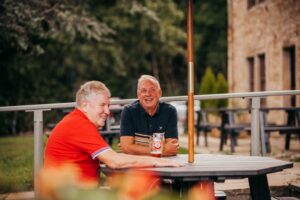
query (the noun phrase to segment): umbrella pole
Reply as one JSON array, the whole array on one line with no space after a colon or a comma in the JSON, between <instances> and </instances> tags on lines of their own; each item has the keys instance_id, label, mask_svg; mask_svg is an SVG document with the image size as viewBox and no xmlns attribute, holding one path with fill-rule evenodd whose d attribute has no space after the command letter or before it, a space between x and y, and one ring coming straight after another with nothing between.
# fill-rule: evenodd
<instances>
[{"instance_id":1,"label":"umbrella pole","mask_svg":"<svg viewBox=\"0 0 300 200\"><path fill-rule=\"evenodd\" d=\"M193 46L193 34L192 13L192 0L188 0L188 5L187 26L187 39L188 59L188 162L193 164L194 160L194 67Z\"/></svg>"}]
</instances>

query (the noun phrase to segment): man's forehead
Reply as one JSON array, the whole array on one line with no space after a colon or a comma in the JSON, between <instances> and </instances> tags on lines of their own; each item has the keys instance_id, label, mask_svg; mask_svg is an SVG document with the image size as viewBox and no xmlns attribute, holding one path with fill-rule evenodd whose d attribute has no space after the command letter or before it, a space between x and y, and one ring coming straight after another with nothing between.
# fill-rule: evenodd
<instances>
[{"instance_id":1,"label":"man's forehead","mask_svg":"<svg viewBox=\"0 0 300 200\"><path fill-rule=\"evenodd\" d=\"M91 98L95 100L100 99L108 99L109 101L110 98L108 94L104 93L95 93L91 95Z\"/></svg>"},{"instance_id":2,"label":"man's forehead","mask_svg":"<svg viewBox=\"0 0 300 200\"><path fill-rule=\"evenodd\" d=\"M151 87L158 87L157 83L155 81L147 79L148 80L145 80L141 81L140 86L140 88Z\"/></svg>"}]
</instances>

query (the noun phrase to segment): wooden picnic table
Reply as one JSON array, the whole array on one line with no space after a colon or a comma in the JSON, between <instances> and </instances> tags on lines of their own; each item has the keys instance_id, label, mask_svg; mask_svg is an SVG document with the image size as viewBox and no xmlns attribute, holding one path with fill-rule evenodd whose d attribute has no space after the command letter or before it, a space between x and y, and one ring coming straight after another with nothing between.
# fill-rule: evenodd
<instances>
[{"instance_id":1,"label":"wooden picnic table","mask_svg":"<svg viewBox=\"0 0 300 200\"><path fill-rule=\"evenodd\" d=\"M267 153L270 153L271 149L270 143L269 140L269 136L271 132L280 132L281 134L285 134L285 150L289 150L290 144L291 134L297 134L300 140L300 107L269 107L267 108L261 108L260 111L260 118L261 139L263 144L266 144L265 146L263 145L263 155ZM287 119L286 123L282 124L277 124L269 123L267 119L267 114L271 111L284 111L287 115Z\"/></svg>"},{"instance_id":2,"label":"wooden picnic table","mask_svg":"<svg viewBox=\"0 0 300 200\"><path fill-rule=\"evenodd\" d=\"M234 152L237 144L237 138L240 131L245 131L250 134L251 130L250 123L237 123L235 120L235 114L243 112L247 112L251 114L251 108L221 108L219 109L202 109L196 112L198 115L196 127L197 139L197 146L199 143L199 139L200 131L204 131L205 143L207 147L207 132L212 130L213 128L217 128L221 130L220 143L220 151L222 151L223 147L227 140L229 135L231 143L230 142L231 151ZM290 142L291 134L298 134L300 139L300 107L265 107L260 109L259 123L260 125L260 132L262 144L262 151L263 155L270 151L269 134L271 132L278 132L286 134L286 138L285 149L288 150ZM287 116L287 122L279 125L269 123L267 119L267 114L271 111L282 111L286 112ZM207 114L212 112L220 114L221 120L221 124L212 124L207 121Z\"/></svg>"},{"instance_id":3,"label":"wooden picnic table","mask_svg":"<svg viewBox=\"0 0 300 200\"><path fill-rule=\"evenodd\" d=\"M180 193L180 194L184 193L195 184L202 181L206 181L223 182L227 179L239 179L248 178L252 199L252 200L271 199L267 176L267 174L281 171L285 169L294 167L292 162L283 161L267 157L246 156L226 155L198 154L195 155L195 162L192 164L187 164L188 156L187 153L172 157L168 157L168 159L172 159L186 164L184 167L172 167L150 168L143 168L139 169L157 173L161 179L171 179L175 181L172 185L172 190ZM101 164L101 169L105 174L109 174L117 172L122 173L126 172L127 169L111 169Z\"/></svg>"},{"instance_id":4,"label":"wooden picnic table","mask_svg":"<svg viewBox=\"0 0 300 200\"><path fill-rule=\"evenodd\" d=\"M204 131L205 145L206 146L208 145L207 140L207 132L212 130L212 129L216 128L220 129L221 133L220 140L220 146L219 148L221 152L223 148L223 147L227 140L228 136L230 136L231 144L230 142L231 147L231 151L234 152L235 150L234 148L237 144L237 137L239 132L244 130L250 132L250 124L248 123L246 124L236 123L234 115L239 112L250 112L250 108L221 108L217 109L202 109L196 112L198 117L197 120L196 128L197 138L196 142L197 146L199 143L199 139L200 131ZM207 120L207 114L210 113L219 113L221 118L221 123L219 124L215 124L209 123Z\"/></svg>"}]
</instances>

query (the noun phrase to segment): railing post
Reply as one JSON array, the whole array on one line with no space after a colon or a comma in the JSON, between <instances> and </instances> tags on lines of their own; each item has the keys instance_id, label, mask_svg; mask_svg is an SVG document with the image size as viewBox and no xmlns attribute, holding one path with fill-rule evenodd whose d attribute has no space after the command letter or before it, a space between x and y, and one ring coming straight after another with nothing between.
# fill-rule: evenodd
<instances>
[{"instance_id":1,"label":"railing post","mask_svg":"<svg viewBox=\"0 0 300 200\"><path fill-rule=\"evenodd\" d=\"M259 121L259 117L260 101L260 97L254 97L250 100L252 100L251 109L251 156L259 156L260 154L260 136Z\"/></svg>"},{"instance_id":2,"label":"railing post","mask_svg":"<svg viewBox=\"0 0 300 200\"><path fill-rule=\"evenodd\" d=\"M38 178L38 174L41 169L43 165L43 110L35 110L34 113L34 185L35 199L38 199L39 196L38 191L38 182L37 184Z\"/></svg>"},{"instance_id":3,"label":"railing post","mask_svg":"<svg viewBox=\"0 0 300 200\"><path fill-rule=\"evenodd\" d=\"M42 168L43 164L43 111L50 110L50 109L42 109L40 110L27 110L27 112L33 112L34 116L34 189L35 199L39 199L40 196L38 192L38 177L39 173Z\"/></svg>"},{"instance_id":4,"label":"railing post","mask_svg":"<svg viewBox=\"0 0 300 200\"><path fill-rule=\"evenodd\" d=\"M111 119L109 115L106 120L106 129L107 131L111 131Z\"/></svg>"}]
</instances>

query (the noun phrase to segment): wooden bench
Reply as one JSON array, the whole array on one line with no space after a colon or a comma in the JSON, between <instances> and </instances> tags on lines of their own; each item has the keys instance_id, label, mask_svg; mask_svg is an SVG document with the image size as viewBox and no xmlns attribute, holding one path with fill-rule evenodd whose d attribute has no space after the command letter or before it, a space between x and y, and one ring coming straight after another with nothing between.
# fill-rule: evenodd
<instances>
[{"instance_id":1,"label":"wooden bench","mask_svg":"<svg viewBox=\"0 0 300 200\"><path fill-rule=\"evenodd\" d=\"M239 133L239 132L244 131L250 132L251 131L249 123L243 123L245 124L240 123L236 123L235 118L235 114L239 112L243 112L251 110L247 108L233 108L235 109L222 108L221 110L220 108L221 118L222 120L220 129L221 131L220 145L219 150L222 151L223 149L224 144L226 144L229 135L230 137L230 146L231 152L235 152L235 146L237 146L237 140Z\"/></svg>"},{"instance_id":2,"label":"wooden bench","mask_svg":"<svg viewBox=\"0 0 300 200\"><path fill-rule=\"evenodd\" d=\"M221 131L220 142L220 151L224 150L223 149L224 144L226 144L228 137L229 136L230 136L231 144L231 151L234 152L235 150L234 148L237 144L237 137L240 131L245 131L250 132L250 124L240 124L236 123L234 118L234 114L238 112L247 111L251 109L245 108L239 108L233 109L225 108L221 108L219 109L202 109L199 111L197 111L197 121L195 126L196 130L197 136L196 144L199 145L199 139L201 130L202 131L204 135L205 142L205 146L208 146L207 137L207 133L215 128L219 129ZM214 113L212 112L219 113L221 117L221 124L209 123L207 119L208 115L208 113Z\"/></svg>"},{"instance_id":3,"label":"wooden bench","mask_svg":"<svg viewBox=\"0 0 300 200\"><path fill-rule=\"evenodd\" d=\"M215 128L220 128L220 124L216 124L210 123L207 121L207 113L210 112L215 112L215 110L207 109L202 109L198 111L197 112L197 121L195 126L196 130L197 137L196 141L196 145L199 145L199 139L201 130L204 134L205 145L207 148L208 144L207 137L207 133Z\"/></svg>"},{"instance_id":4,"label":"wooden bench","mask_svg":"<svg viewBox=\"0 0 300 200\"><path fill-rule=\"evenodd\" d=\"M298 107L277 107L275 108L261 108L260 111L260 127L261 133L262 149L263 155L264 155L271 152L271 148L269 139L271 131L272 132L278 132L281 134L286 134L285 145L285 150L289 150L290 144L291 134L297 134L300 140L300 108ZM283 111L287 113L287 122L284 124L279 125L270 123L267 120L267 115L270 111Z\"/></svg>"}]
</instances>

